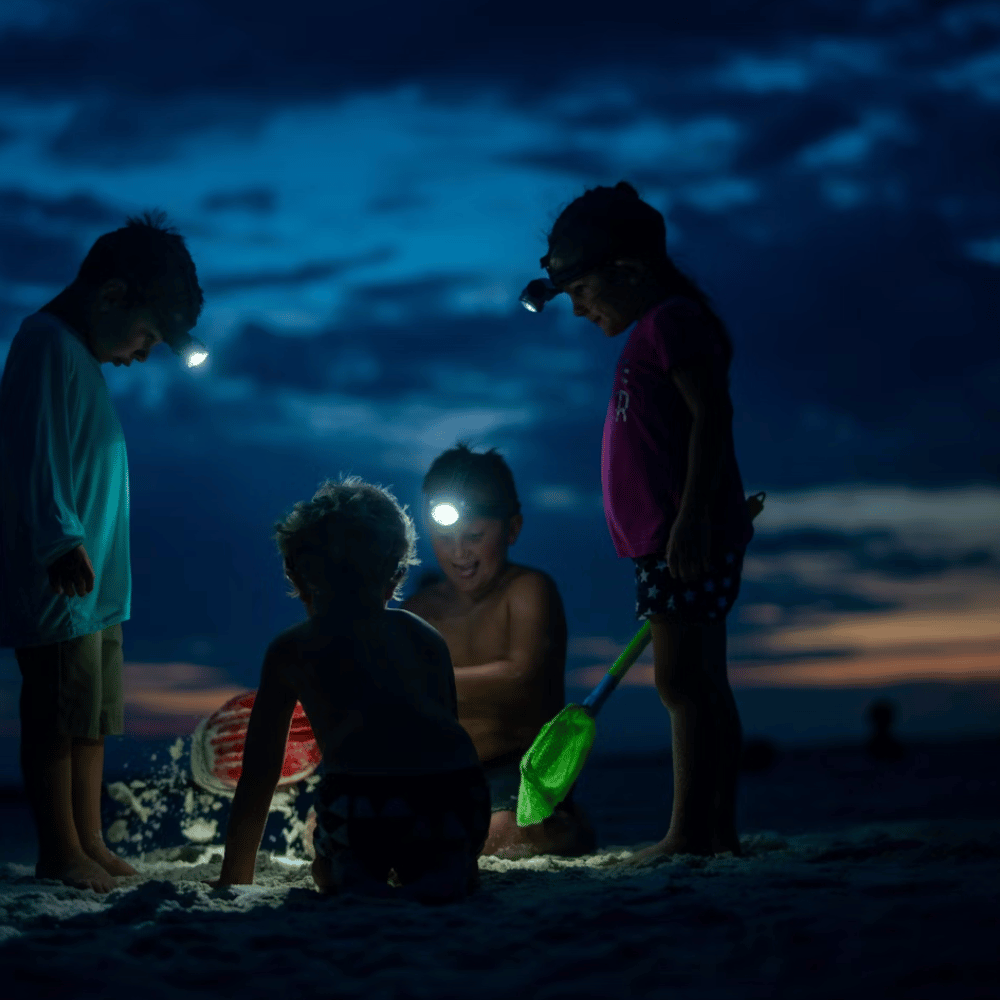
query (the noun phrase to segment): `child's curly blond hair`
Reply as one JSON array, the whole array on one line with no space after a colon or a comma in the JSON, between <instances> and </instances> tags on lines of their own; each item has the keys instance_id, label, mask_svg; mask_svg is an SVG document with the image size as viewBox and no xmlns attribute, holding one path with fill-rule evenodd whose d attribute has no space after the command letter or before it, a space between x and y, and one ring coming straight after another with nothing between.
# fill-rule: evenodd
<instances>
[{"instance_id":1,"label":"child's curly blond hair","mask_svg":"<svg viewBox=\"0 0 1000 1000\"><path fill-rule=\"evenodd\" d=\"M297 502L286 518L275 523L274 539L285 564L286 573L292 569L306 593L294 586L289 596L306 598L323 593L351 594L381 601L387 589L393 587L393 599L402 600L401 589L410 567L421 563L416 556L416 534L413 521L388 488L364 482L359 476L349 476L339 482L325 480L310 500Z\"/></svg>"}]
</instances>

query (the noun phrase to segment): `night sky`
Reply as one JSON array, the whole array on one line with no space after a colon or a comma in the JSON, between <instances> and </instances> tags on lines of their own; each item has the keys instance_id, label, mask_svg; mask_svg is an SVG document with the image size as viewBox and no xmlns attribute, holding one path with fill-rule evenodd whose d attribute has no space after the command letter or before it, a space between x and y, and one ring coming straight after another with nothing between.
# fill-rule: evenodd
<instances>
[{"instance_id":1,"label":"night sky","mask_svg":"<svg viewBox=\"0 0 1000 1000\"><path fill-rule=\"evenodd\" d=\"M204 0L5 2L0 10L0 359L22 320L70 281L92 241L136 211L161 206L189 241L207 301L197 332L213 353L203 370L185 371L164 347L132 371L105 366L130 450L133 611L125 632L131 734L175 733L256 679L265 644L302 614L287 592L270 534L273 521L326 478L351 473L388 486L418 513L420 480L433 457L460 439L500 448L515 471L526 522L511 558L549 571L562 591L570 627L569 692L595 682L634 630L632 562L615 558L600 502L600 436L616 359L624 343L573 317L563 296L534 318L517 305L558 211L587 187L629 179L666 217L670 253L710 294L733 335L734 432L745 488L769 492L730 625L732 678L754 705L783 706L779 692L812 691L804 734L852 732L863 724L838 691L934 680L924 716L900 722L956 732L1000 723L1000 402L1000 3L815 0L679 3L322 3ZM16 734L18 675L11 650L0 651L2 733ZM657 733L666 730L647 665L629 675L648 703ZM414 580L435 562L424 538Z\"/></svg>"}]
</instances>

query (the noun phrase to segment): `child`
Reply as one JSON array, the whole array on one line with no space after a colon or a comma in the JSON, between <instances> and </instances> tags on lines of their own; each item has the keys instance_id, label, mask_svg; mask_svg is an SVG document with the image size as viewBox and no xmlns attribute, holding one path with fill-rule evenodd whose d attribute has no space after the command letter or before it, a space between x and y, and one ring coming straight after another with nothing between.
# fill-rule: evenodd
<instances>
[{"instance_id":1,"label":"child","mask_svg":"<svg viewBox=\"0 0 1000 1000\"><path fill-rule=\"evenodd\" d=\"M635 560L638 618L651 621L656 687L671 718L674 794L670 828L660 842L633 857L638 864L679 853L741 852L734 816L742 734L738 712L726 675L726 616L738 595L744 551L752 536L751 508L745 499L733 445L727 372L733 351L726 330L703 292L679 271L667 253L664 218L625 182L588 191L562 211L548 238L548 252L541 261L551 280L540 301L530 293L545 280L529 285L522 300L537 311L546 299L565 291L572 300L575 315L593 321L607 337L616 337L635 323L620 356L605 423L602 448L602 478L606 519L618 555Z\"/></svg>"},{"instance_id":2,"label":"child","mask_svg":"<svg viewBox=\"0 0 1000 1000\"><path fill-rule=\"evenodd\" d=\"M462 443L437 457L423 481L425 516L437 561L445 576L415 593L403 605L438 629L447 643L455 669L459 719L473 741L490 786L492 817L484 854L518 857L549 853L574 856L593 850L594 835L581 809L572 802L572 792L546 822L521 829L516 822L520 760L543 725L563 708L567 630L562 603L556 585L546 573L507 561L508 549L516 540L524 523L511 470L496 449L477 454Z\"/></svg>"},{"instance_id":3,"label":"child","mask_svg":"<svg viewBox=\"0 0 1000 1000\"><path fill-rule=\"evenodd\" d=\"M308 613L307 620L281 633L268 647L247 730L242 772L235 792L219 885L252 883L257 852L283 760L295 702L302 702L323 756L324 776L317 790L313 877L322 892L348 889L389 895L388 878L393 869L403 894L430 902L460 899L478 883L477 856L489 828L489 791L473 745L458 721L452 666L445 640L428 624L407 611L386 609L387 600L397 597L410 565L416 564L413 522L388 491L353 477L323 484L310 501L297 503L286 520L276 523L276 539L286 573Z\"/></svg>"},{"instance_id":4,"label":"child","mask_svg":"<svg viewBox=\"0 0 1000 1000\"><path fill-rule=\"evenodd\" d=\"M102 835L100 809L105 736L123 733L122 624L130 615L128 469L124 437L100 365L143 363L157 343L165 342L179 355L196 343L190 334L204 303L193 263L181 236L165 225L160 213L129 219L125 227L101 236L87 254L74 281L53 300L23 322L9 349L0 390L0 644L14 647L21 674L21 760L25 786L38 831L39 849L36 876L103 893L114 888L114 877L137 874L134 868L108 850Z\"/></svg>"}]
</instances>

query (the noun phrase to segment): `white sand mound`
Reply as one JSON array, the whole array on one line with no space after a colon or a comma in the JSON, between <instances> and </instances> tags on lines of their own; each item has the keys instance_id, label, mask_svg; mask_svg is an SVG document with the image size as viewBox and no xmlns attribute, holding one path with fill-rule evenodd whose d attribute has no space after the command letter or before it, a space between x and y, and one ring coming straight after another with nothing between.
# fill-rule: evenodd
<instances>
[{"instance_id":1,"label":"white sand mound","mask_svg":"<svg viewBox=\"0 0 1000 1000\"><path fill-rule=\"evenodd\" d=\"M862 826L844 833L783 837L765 833L743 837L744 857L682 858L637 871L616 864L634 849L609 849L581 859L546 857L520 861L481 858L482 890L464 903L431 908L407 901L322 896L314 891L306 862L260 854L255 886L215 891L201 881L218 875L221 848L192 846L150 853L134 863L141 872L105 897L32 878L25 866L0 865L0 957L6 998L56 996L175 1000L194 991L237 998L310 996L376 998L488 998L761 997L985 997L1000 978L997 956L1000 836L992 823L950 821Z\"/></svg>"}]
</instances>

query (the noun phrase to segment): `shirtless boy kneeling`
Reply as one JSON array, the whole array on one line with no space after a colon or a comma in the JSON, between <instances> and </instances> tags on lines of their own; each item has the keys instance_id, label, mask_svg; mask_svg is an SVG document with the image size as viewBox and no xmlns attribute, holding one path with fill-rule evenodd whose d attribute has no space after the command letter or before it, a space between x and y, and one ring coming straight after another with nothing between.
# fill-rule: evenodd
<instances>
[{"instance_id":1,"label":"shirtless boy kneeling","mask_svg":"<svg viewBox=\"0 0 1000 1000\"><path fill-rule=\"evenodd\" d=\"M340 483L325 482L310 501L298 503L275 531L287 574L310 617L279 635L268 647L247 731L241 776L234 797L219 885L252 884L257 853L280 772L293 711L300 700L323 754L324 776L316 792L313 876L321 891L347 890L441 902L462 898L478 884L477 857L489 831L489 791L472 742L457 720L455 677L446 643L426 622L406 611L386 608L416 560L414 524L388 491L351 477ZM390 869L401 888L389 887Z\"/></svg>"},{"instance_id":2,"label":"shirtless boy kneeling","mask_svg":"<svg viewBox=\"0 0 1000 1000\"><path fill-rule=\"evenodd\" d=\"M472 739L490 785L492 817L483 854L517 858L546 853L575 857L593 850L596 838L583 812L570 795L544 823L522 828L516 822L520 760L542 727L564 707L564 677L567 631L561 598L551 577L537 570L508 562L508 547L517 540L523 521L511 470L496 450L478 454L461 444L437 457L423 481L425 521L444 579L422 587L403 606L433 625L446 640L455 669L459 720Z\"/></svg>"}]
</instances>

